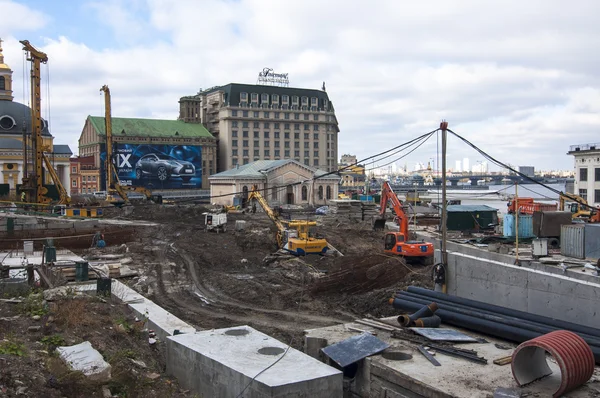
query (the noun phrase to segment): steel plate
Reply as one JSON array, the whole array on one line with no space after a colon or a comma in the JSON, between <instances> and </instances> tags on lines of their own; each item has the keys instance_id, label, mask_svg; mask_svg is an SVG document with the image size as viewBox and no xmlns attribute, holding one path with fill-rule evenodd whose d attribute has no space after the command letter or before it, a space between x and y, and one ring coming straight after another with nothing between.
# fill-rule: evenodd
<instances>
[{"instance_id":1,"label":"steel plate","mask_svg":"<svg viewBox=\"0 0 600 398\"><path fill-rule=\"evenodd\" d=\"M363 334L351 337L335 344L333 344L322 349L322 352L335 362L343 368L364 358L378 353L390 347L390 345L368 333L363 333Z\"/></svg>"},{"instance_id":2,"label":"steel plate","mask_svg":"<svg viewBox=\"0 0 600 398\"><path fill-rule=\"evenodd\" d=\"M438 328L421 328L411 327L410 330L432 341L438 341L461 342L476 342L478 340L461 332L452 329Z\"/></svg>"}]
</instances>

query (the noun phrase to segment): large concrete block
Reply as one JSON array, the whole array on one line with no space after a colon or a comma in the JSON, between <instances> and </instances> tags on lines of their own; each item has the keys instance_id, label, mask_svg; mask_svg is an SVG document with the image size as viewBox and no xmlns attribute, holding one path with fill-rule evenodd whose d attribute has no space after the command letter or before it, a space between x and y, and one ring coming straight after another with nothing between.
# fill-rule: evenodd
<instances>
[{"instance_id":1,"label":"large concrete block","mask_svg":"<svg viewBox=\"0 0 600 398\"><path fill-rule=\"evenodd\" d=\"M536 290L530 290L528 298L528 312L566 321L591 327L597 328L600 323L600 311L598 308L600 302L587 299L577 299L567 294L563 295Z\"/></svg>"},{"instance_id":2,"label":"large concrete block","mask_svg":"<svg viewBox=\"0 0 600 398\"><path fill-rule=\"evenodd\" d=\"M498 281L484 281L458 276L456 286L457 296L470 299L523 311L527 311L527 300L528 290L525 288L504 284Z\"/></svg>"},{"instance_id":3,"label":"large concrete block","mask_svg":"<svg viewBox=\"0 0 600 398\"><path fill-rule=\"evenodd\" d=\"M172 336L167 339L167 372L177 378L181 386L205 397L236 397L246 388L243 397L313 397L318 398L343 397L343 376L341 372L293 348L286 351L287 345L248 326L222 329Z\"/></svg>"}]
</instances>

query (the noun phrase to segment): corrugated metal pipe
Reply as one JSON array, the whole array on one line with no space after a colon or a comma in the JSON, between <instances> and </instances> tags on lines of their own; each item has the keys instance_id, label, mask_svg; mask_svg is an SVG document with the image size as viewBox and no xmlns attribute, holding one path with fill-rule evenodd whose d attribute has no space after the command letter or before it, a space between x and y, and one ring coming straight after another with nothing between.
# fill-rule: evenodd
<instances>
[{"instance_id":1,"label":"corrugated metal pipe","mask_svg":"<svg viewBox=\"0 0 600 398\"><path fill-rule=\"evenodd\" d=\"M442 300L438 297L436 302L439 308L435 314L440 317L442 322L515 342L520 343L533 339L547 333L554 331L553 327L546 325L532 322L526 318L510 317L500 314L473 308L465 304L460 305L447 301ZM422 308L424 303L429 301L432 297L412 297L401 293L390 301L394 307L409 312L417 311ZM593 335L578 333L591 347L596 362L600 365L600 341ZM441 294L442 297L455 297ZM585 329L593 331L593 327Z\"/></svg>"},{"instance_id":2,"label":"corrugated metal pipe","mask_svg":"<svg viewBox=\"0 0 600 398\"><path fill-rule=\"evenodd\" d=\"M520 344L513 353L511 365L514 378L520 386L527 384L553 373L546 360L546 351L554 358L560 369L561 375L561 383L553 394L554 398L560 397L585 383L592 377L594 370L594 358L591 347L580 337L576 334L565 330L559 330L538 337Z\"/></svg>"}]
</instances>

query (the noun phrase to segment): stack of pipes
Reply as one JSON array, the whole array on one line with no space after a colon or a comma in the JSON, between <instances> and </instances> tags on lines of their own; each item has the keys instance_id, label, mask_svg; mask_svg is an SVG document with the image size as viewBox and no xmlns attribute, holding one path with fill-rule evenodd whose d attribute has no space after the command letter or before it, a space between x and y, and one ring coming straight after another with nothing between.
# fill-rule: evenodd
<instances>
[{"instance_id":1,"label":"stack of pipes","mask_svg":"<svg viewBox=\"0 0 600 398\"><path fill-rule=\"evenodd\" d=\"M390 303L396 308L406 311L417 311L434 300L438 308L435 314L440 317L443 323L471 330L477 332L519 343L524 342L556 330L567 330L575 333L585 340L591 347L596 363L600 365L600 329L585 326L489 304L472 300L449 295L418 287L410 286L407 290L398 292L394 298L390 299Z\"/></svg>"}]
</instances>

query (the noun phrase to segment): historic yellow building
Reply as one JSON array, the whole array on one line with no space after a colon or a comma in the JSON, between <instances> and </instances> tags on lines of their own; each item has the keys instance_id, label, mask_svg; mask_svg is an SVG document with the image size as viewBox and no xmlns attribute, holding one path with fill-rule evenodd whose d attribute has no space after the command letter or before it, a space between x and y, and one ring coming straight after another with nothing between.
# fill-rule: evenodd
<instances>
[{"instance_id":1,"label":"historic yellow building","mask_svg":"<svg viewBox=\"0 0 600 398\"><path fill-rule=\"evenodd\" d=\"M0 196L17 193L17 186L21 184L24 170L23 141L23 135L27 136L28 160L28 171L32 171L32 158L29 134L31 130L31 110L26 105L13 101L12 83L12 71L8 65L4 63L4 57L2 51L2 40L0 39L0 176ZM69 159L72 153L68 145L54 145L53 141L54 137L50 134L47 121L42 119L42 129L43 145L49 148L48 155L62 183L69 193L70 187L69 180L70 163ZM53 184L49 176L45 179L44 184Z\"/></svg>"}]
</instances>

